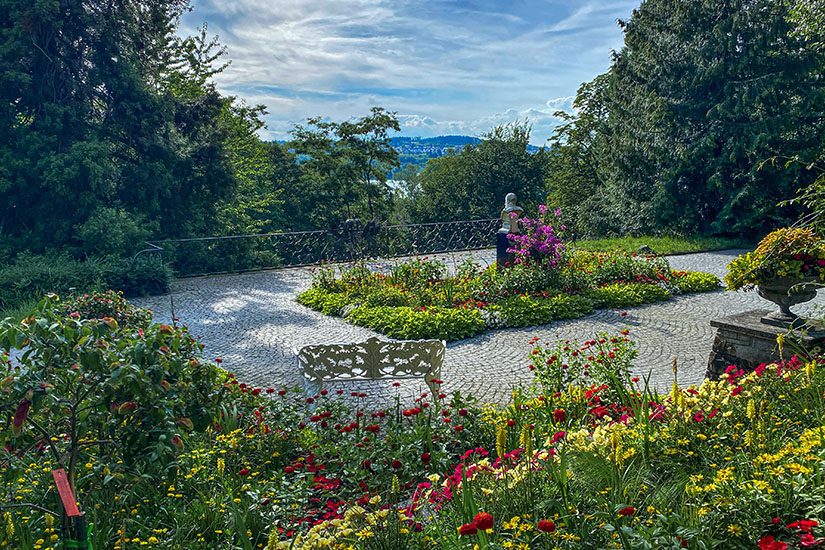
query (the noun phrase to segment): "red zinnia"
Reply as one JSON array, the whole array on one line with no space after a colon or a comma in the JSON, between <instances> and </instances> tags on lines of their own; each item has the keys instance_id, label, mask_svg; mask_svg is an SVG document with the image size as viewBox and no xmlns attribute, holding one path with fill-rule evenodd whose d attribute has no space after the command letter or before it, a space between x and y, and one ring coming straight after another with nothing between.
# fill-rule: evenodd
<instances>
[{"instance_id":1,"label":"red zinnia","mask_svg":"<svg viewBox=\"0 0 825 550\"><path fill-rule=\"evenodd\" d=\"M245 468L242 468L238 473L239 476L245 476L249 474L249 469Z\"/></svg>"},{"instance_id":2,"label":"red zinnia","mask_svg":"<svg viewBox=\"0 0 825 550\"><path fill-rule=\"evenodd\" d=\"M769 535L764 537L759 541L758 546L760 550L785 550L789 547L785 542L776 541L772 535Z\"/></svg>"},{"instance_id":3,"label":"red zinnia","mask_svg":"<svg viewBox=\"0 0 825 550\"><path fill-rule=\"evenodd\" d=\"M562 422L566 419L566 415L565 411L561 409L558 409L554 411L553 415L556 422Z\"/></svg>"},{"instance_id":4,"label":"red zinnia","mask_svg":"<svg viewBox=\"0 0 825 550\"><path fill-rule=\"evenodd\" d=\"M538 530L546 533L550 533L554 531L556 527L553 521L549 520L539 520L537 527Z\"/></svg>"},{"instance_id":5,"label":"red zinnia","mask_svg":"<svg viewBox=\"0 0 825 550\"><path fill-rule=\"evenodd\" d=\"M402 467L402 463L400 460L396 459L392 461L392 464L391 464L394 469L399 469Z\"/></svg>"},{"instance_id":6,"label":"red zinnia","mask_svg":"<svg viewBox=\"0 0 825 550\"><path fill-rule=\"evenodd\" d=\"M618 513L619 516L631 516L635 514L636 510L634 507L630 506L628 507L622 508Z\"/></svg>"},{"instance_id":7,"label":"red zinnia","mask_svg":"<svg viewBox=\"0 0 825 550\"><path fill-rule=\"evenodd\" d=\"M421 460L426 464L428 464L430 461L430 454L426 452L423 452L421 456Z\"/></svg>"},{"instance_id":8,"label":"red zinnia","mask_svg":"<svg viewBox=\"0 0 825 550\"><path fill-rule=\"evenodd\" d=\"M473 524L479 529L484 530L491 529L494 524L494 520L492 515L488 513L480 512L474 517Z\"/></svg>"},{"instance_id":9,"label":"red zinnia","mask_svg":"<svg viewBox=\"0 0 825 550\"><path fill-rule=\"evenodd\" d=\"M478 530L476 526L472 524L465 524L458 528L459 535L472 535L477 534Z\"/></svg>"}]
</instances>

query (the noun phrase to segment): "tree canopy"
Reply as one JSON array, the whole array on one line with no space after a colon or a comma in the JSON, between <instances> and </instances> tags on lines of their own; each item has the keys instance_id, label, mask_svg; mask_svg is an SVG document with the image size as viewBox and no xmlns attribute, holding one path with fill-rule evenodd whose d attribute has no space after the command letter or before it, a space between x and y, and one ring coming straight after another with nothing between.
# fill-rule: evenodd
<instances>
[{"instance_id":1,"label":"tree canopy","mask_svg":"<svg viewBox=\"0 0 825 550\"><path fill-rule=\"evenodd\" d=\"M616 52L610 70L578 91L576 115L558 130L551 142L550 152L556 160L557 172L548 178L550 195L570 204L568 183L572 180L599 196L598 203L588 200L581 206L603 213L592 220L581 220L591 234L607 231L641 233L671 230L693 233L739 235L763 234L797 216L795 209L776 206L814 178L798 166L776 166L762 161L777 155L797 156L810 162L820 154L823 137L823 54L807 44L802 25L794 25L791 3L771 0L735 0L695 1L646 0L622 26L626 36L623 50ZM574 176L586 166L584 178Z\"/></svg>"}]
</instances>

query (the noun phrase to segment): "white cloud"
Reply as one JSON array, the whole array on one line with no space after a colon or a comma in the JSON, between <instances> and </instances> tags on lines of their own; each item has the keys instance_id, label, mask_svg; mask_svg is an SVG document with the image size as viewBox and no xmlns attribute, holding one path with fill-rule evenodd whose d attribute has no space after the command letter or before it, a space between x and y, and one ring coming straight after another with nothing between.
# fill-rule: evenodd
<instances>
[{"instance_id":1,"label":"white cloud","mask_svg":"<svg viewBox=\"0 0 825 550\"><path fill-rule=\"evenodd\" d=\"M268 136L284 137L292 124L320 114L338 120L366 114L371 106L380 105L400 113L407 134L417 129L431 133L482 133L499 123L527 117L534 122L534 143L542 143L552 131L553 111L571 109L572 99L580 83L591 79L608 68L611 49L621 47L622 37L614 19L628 16L638 1L529 0L513 4L490 0L429 0L424 2L408 0L232 0L196 0L193 12L184 17L182 32L190 32L205 19L227 47L233 64L215 78L220 90L268 106Z\"/></svg>"}]
</instances>

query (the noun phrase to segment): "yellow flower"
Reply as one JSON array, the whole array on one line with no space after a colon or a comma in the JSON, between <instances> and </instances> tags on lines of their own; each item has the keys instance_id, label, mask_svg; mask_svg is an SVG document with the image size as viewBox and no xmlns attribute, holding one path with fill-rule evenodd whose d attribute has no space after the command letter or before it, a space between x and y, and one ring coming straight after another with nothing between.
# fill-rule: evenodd
<instances>
[{"instance_id":1,"label":"yellow flower","mask_svg":"<svg viewBox=\"0 0 825 550\"><path fill-rule=\"evenodd\" d=\"M727 528L728 533L729 533L735 537L737 537L741 536L743 532L743 528L740 525L736 524L729 524Z\"/></svg>"}]
</instances>

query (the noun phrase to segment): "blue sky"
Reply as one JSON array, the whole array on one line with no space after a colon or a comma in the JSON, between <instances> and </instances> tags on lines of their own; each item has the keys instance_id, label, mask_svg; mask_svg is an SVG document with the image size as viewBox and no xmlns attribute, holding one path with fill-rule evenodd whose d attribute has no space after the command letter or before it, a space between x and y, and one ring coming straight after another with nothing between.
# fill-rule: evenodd
<instances>
[{"instance_id":1,"label":"blue sky","mask_svg":"<svg viewBox=\"0 0 825 550\"><path fill-rule=\"evenodd\" d=\"M554 111L569 110L578 86L609 68L611 50L622 47L622 34L616 23L617 18L628 18L640 0L482 0L478 1L418 0L192 0L193 10L183 17L180 33L191 34L204 22L228 49L231 65L215 79L221 91L267 107L265 138L287 139L289 129L312 115L338 120L367 115L371 106L381 106L398 113L404 136L429 136L450 134L479 135L499 124L527 118L533 125L532 143L543 145L557 123Z\"/></svg>"}]
</instances>

